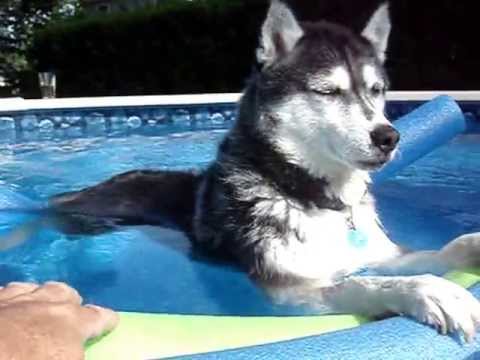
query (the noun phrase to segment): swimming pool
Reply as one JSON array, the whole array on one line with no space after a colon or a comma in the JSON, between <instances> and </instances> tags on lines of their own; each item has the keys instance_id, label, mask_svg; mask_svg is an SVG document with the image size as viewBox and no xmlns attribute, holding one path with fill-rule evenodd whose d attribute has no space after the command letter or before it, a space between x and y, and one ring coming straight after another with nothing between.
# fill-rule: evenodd
<instances>
[{"instance_id":1,"label":"swimming pool","mask_svg":"<svg viewBox=\"0 0 480 360\"><path fill-rule=\"evenodd\" d=\"M233 96L206 103L182 104L170 99L168 104L153 104L85 107L81 104L62 108L46 104L32 109L12 108L0 113L0 160L1 164L0 181L3 196L0 200L0 208L8 208L11 203L29 205L31 201L39 201L58 192L78 189L105 179L114 174L136 168L171 168L180 169L205 166L214 156L216 146L233 121L235 110ZM78 289L87 301L112 307L118 310L186 314L271 315L305 314L309 310L274 305L248 279L243 272L230 265L213 263L191 252L188 241L178 233L156 228L133 228L93 237L68 237L46 228L22 246L0 253L0 285L10 281L42 281L54 279L67 282ZM480 131L472 130L469 134L461 136L408 168L396 177L376 188L381 216L392 237L415 248L438 247L459 234L480 229L480 188ZM389 102L388 112L394 118L410 111L424 100L407 101L400 97ZM0 214L0 231L7 231L11 226L24 220L27 214L3 210ZM462 105L468 116L477 116L478 103L463 100Z\"/></svg>"}]
</instances>

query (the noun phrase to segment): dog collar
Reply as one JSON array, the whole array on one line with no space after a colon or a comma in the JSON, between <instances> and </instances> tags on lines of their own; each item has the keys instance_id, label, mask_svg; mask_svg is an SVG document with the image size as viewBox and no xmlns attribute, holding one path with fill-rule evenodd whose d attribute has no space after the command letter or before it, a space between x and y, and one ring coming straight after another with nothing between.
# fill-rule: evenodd
<instances>
[{"instance_id":1,"label":"dog collar","mask_svg":"<svg viewBox=\"0 0 480 360\"><path fill-rule=\"evenodd\" d=\"M368 238L366 234L355 226L353 219L353 212L351 207L348 207L348 214L346 218L347 228L348 226L348 235L347 233L348 241L352 247L356 248L362 248L366 246L368 242Z\"/></svg>"}]
</instances>

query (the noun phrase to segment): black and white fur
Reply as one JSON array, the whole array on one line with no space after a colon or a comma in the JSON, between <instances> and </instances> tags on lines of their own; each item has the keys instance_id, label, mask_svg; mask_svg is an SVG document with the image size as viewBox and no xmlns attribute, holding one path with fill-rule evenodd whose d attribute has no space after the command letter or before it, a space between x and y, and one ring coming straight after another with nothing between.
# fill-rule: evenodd
<instances>
[{"instance_id":1,"label":"black and white fur","mask_svg":"<svg viewBox=\"0 0 480 360\"><path fill-rule=\"evenodd\" d=\"M479 264L480 234L461 236L438 252L430 251L407 253L389 240L378 221L373 200L368 192L369 171L378 169L392 158L399 136L384 115L386 76L383 66L390 29L388 5L381 5L359 36L341 26L325 22L300 24L287 6L277 0L273 0L262 28L257 58L261 68L252 77L240 102L238 119L219 147L216 159L203 173L140 171L119 175L104 183L81 191L56 196L50 201L58 222L67 231L92 232L108 230L113 225L159 224L177 226L202 248L229 254L279 301L303 303L333 312L352 312L375 316L391 313L403 314L439 328L442 333L459 331L470 341L480 320L480 304L470 293L459 286L433 274L441 274L450 269ZM348 232L353 226L368 235L368 244L362 248L352 247L348 240ZM354 276L363 268L380 272L385 276Z\"/></svg>"}]
</instances>

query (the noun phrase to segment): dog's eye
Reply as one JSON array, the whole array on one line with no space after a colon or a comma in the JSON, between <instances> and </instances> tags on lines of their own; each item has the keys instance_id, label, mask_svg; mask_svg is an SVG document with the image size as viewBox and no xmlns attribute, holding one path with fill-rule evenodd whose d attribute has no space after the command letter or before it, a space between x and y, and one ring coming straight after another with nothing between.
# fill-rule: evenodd
<instances>
[{"instance_id":1,"label":"dog's eye","mask_svg":"<svg viewBox=\"0 0 480 360\"><path fill-rule=\"evenodd\" d=\"M385 89L386 90L384 85L380 83L375 83L371 88L371 93L374 95L380 95L385 93Z\"/></svg>"},{"instance_id":2,"label":"dog's eye","mask_svg":"<svg viewBox=\"0 0 480 360\"><path fill-rule=\"evenodd\" d=\"M312 88L312 92L319 95L328 96L336 96L341 95L341 90L340 88L332 87L331 88L313 89Z\"/></svg>"}]
</instances>

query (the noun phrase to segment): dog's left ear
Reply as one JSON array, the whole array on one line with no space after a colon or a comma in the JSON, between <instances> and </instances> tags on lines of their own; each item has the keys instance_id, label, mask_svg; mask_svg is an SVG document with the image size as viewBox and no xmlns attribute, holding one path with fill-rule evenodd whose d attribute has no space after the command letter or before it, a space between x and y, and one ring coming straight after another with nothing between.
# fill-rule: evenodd
<instances>
[{"instance_id":1,"label":"dog's left ear","mask_svg":"<svg viewBox=\"0 0 480 360\"><path fill-rule=\"evenodd\" d=\"M281 0L272 0L266 19L262 27L260 42L260 46L257 50L257 61L264 66L270 65L277 60L291 51L295 46L298 41L303 35L303 31L290 9Z\"/></svg>"},{"instance_id":2,"label":"dog's left ear","mask_svg":"<svg viewBox=\"0 0 480 360\"><path fill-rule=\"evenodd\" d=\"M385 3L380 6L372 16L369 21L362 33L362 36L369 40L373 45L377 52L379 58L383 63L385 60L387 47L388 45L388 41L391 29L391 23L389 11L389 3Z\"/></svg>"}]
</instances>

